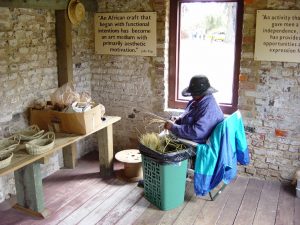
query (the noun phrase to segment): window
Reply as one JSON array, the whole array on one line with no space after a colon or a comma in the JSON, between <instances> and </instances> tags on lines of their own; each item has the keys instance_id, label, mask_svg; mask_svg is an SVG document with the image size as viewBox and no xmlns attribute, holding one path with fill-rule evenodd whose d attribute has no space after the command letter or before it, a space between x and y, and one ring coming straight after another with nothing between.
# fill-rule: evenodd
<instances>
[{"instance_id":1,"label":"window","mask_svg":"<svg viewBox=\"0 0 300 225\"><path fill-rule=\"evenodd\" d=\"M181 95L182 90L189 85L190 78L195 75L200 74L206 75L209 79L212 86L218 90L214 95L224 113L230 114L237 109L238 97L238 82L240 62L242 30L243 10L243 0L217 0L213 1L193 0L170 0L170 40L169 85L169 93L168 106L171 108L184 108L189 99Z\"/></svg>"}]
</instances>

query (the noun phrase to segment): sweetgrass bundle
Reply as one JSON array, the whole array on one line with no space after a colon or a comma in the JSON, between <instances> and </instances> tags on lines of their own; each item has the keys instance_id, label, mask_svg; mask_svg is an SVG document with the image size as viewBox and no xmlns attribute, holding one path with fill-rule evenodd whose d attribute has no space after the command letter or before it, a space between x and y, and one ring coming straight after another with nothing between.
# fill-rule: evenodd
<instances>
[{"instance_id":1,"label":"sweetgrass bundle","mask_svg":"<svg viewBox=\"0 0 300 225\"><path fill-rule=\"evenodd\" d=\"M186 147L185 145L179 142L171 136L170 135L166 135L162 137L161 137L156 133L152 132L150 133L146 133L141 135L140 139L140 143L152 150L161 153L165 153L176 152L185 149Z\"/></svg>"}]
</instances>

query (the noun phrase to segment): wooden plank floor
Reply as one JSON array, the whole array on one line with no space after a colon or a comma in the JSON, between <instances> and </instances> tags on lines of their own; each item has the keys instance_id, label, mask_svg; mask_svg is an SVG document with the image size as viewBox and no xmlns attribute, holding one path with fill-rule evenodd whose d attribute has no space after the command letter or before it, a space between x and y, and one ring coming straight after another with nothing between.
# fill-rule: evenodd
<instances>
[{"instance_id":1,"label":"wooden plank floor","mask_svg":"<svg viewBox=\"0 0 300 225\"><path fill-rule=\"evenodd\" d=\"M141 224L149 225L154 224L176 224L181 225L202 224L218 224L223 225L227 224L244 225L257 224L266 225L270 224L281 225L300 225L300 199L295 197L295 188L272 181L265 181L253 178L239 177L234 181L213 201L208 200L208 197L195 197L192 183L188 182L186 188L185 202L178 208L167 211L160 210L145 199L143 195L143 188L137 187L137 183L129 183L118 178L102 179L99 174L97 153L92 153L79 160L78 166L74 170L62 169L43 180L45 200L45 204L50 213L49 217L45 219L34 218L12 208L12 199L0 204L0 225L50 225L58 224L65 225L80 224L84 225L103 224L116 224L120 225ZM115 163L116 172L122 168L121 164Z\"/></svg>"}]
</instances>

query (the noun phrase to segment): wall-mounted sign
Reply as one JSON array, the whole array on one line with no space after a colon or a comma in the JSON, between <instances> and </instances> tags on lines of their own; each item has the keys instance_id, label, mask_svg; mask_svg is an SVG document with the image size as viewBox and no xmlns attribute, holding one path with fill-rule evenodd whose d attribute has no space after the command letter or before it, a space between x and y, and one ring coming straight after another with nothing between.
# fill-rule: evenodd
<instances>
[{"instance_id":1,"label":"wall-mounted sign","mask_svg":"<svg viewBox=\"0 0 300 225\"><path fill-rule=\"evenodd\" d=\"M255 60L268 61L293 62L300 62L300 10L257 10L256 26L256 30L255 51L254 58Z\"/></svg>"},{"instance_id":2,"label":"wall-mounted sign","mask_svg":"<svg viewBox=\"0 0 300 225\"><path fill-rule=\"evenodd\" d=\"M95 50L96 54L123 55L155 56L156 56L156 12L132 12L128 13L95 13Z\"/></svg>"}]
</instances>

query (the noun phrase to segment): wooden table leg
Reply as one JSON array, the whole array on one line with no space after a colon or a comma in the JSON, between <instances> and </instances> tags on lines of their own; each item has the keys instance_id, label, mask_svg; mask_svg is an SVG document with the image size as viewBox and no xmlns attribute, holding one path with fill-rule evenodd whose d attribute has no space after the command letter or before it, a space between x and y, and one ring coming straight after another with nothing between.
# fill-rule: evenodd
<instances>
[{"instance_id":1,"label":"wooden table leg","mask_svg":"<svg viewBox=\"0 0 300 225\"><path fill-rule=\"evenodd\" d=\"M99 153L100 173L101 177L109 177L113 175L113 129L112 125L110 125L105 128L97 132L98 147Z\"/></svg>"},{"instance_id":2,"label":"wooden table leg","mask_svg":"<svg viewBox=\"0 0 300 225\"><path fill-rule=\"evenodd\" d=\"M63 154L64 166L65 168L74 169L76 167L77 161L77 146L76 142L75 142L63 148Z\"/></svg>"},{"instance_id":3,"label":"wooden table leg","mask_svg":"<svg viewBox=\"0 0 300 225\"><path fill-rule=\"evenodd\" d=\"M40 163L32 163L14 172L15 179L15 183L17 199L17 204L14 208L21 210L34 216L38 216L44 218L48 215L47 211L44 207L44 197L43 193L42 180L40 168Z\"/></svg>"}]
</instances>

